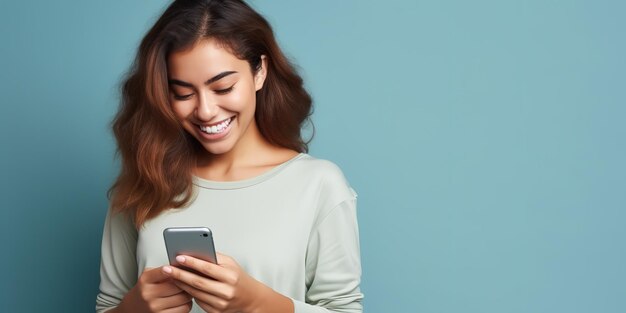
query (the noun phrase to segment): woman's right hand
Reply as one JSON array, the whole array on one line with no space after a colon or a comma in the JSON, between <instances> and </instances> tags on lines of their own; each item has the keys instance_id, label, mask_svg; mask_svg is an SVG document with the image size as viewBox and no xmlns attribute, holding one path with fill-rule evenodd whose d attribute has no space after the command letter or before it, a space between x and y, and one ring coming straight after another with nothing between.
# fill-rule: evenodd
<instances>
[{"instance_id":1,"label":"woman's right hand","mask_svg":"<svg viewBox=\"0 0 626 313\"><path fill-rule=\"evenodd\" d=\"M192 297L173 283L170 277L163 273L162 268L158 267L145 270L139 278L136 284L126 295L118 307L110 312L121 312L154 313L158 312L177 313L189 313L192 307Z\"/></svg>"}]
</instances>

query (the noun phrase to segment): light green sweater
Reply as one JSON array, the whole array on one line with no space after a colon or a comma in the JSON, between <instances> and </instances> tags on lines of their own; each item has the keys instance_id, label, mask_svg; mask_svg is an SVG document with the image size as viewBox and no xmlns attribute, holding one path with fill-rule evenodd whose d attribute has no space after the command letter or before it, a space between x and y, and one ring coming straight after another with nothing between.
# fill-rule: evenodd
<instances>
[{"instance_id":1,"label":"light green sweater","mask_svg":"<svg viewBox=\"0 0 626 313\"><path fill-rule=\"evenodd\" d=\"M212 230L217 251L233 257L249 275L293 300L296 313L321 312L362 312L360 285L361 272L358 228L356 214L356 194L348 184L339 168L331 162L314 158L306 154L301 154L257 177L236 182L216 182L194 177L196 196L190 207L168 210L144 224L138 232L123 214L107 215L103 233L100 290L96 302L96 312L103 312L118 305L123 297L135 284L138 277L146 267L156 267L169 264L162 234L164 228L178 226L206 226ZM204 312L195 303L191 312Z\"/></svg>"}]
</instances>

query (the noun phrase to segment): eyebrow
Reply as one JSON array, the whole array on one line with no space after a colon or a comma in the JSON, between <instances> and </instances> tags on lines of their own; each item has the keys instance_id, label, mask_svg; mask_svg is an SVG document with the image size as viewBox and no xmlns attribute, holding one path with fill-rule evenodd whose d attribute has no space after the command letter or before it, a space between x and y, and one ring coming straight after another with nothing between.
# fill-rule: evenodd
<instances>
[{"instance_id":1,"label":"eyebrow","mask_svg":"<svg viewBox=\"0 0 626 313\"><path fill-rule=\"evenodd\" d=\"M220 73L211 78L207 80L204 84L207 85L211 84L227 76L238 72L234 71L226 71L221 73ZM176 79L170 79L168 80L169 84L179 85L185 87L192 87L194 86L190 83L186 82Z\"/></svg>"}]
</instances>

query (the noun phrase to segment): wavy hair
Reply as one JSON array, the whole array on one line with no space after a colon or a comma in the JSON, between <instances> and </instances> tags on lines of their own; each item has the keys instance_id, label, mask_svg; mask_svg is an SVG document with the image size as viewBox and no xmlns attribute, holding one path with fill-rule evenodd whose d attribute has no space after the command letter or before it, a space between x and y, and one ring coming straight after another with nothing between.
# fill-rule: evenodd
<instances>
[{"instance_id":1,"label":"wavy hair","mask_svg":"<svg viewBox=\"0 0 626 313\"><path fill-rule=\"evenodd\" d=\"M207 153L197 141L183 129L170 107L167 65L167 58L170 53L190 47L200 40L210 38L215 39L237 57L248 62L254 74L260 67L262 54L267 56L267 75L263 87L257 93L255 120L263 137L272 144L302 152L308 151L308 141L302 140L301 129L304 123L309 122L312 109L312 99L304 88L302 79L278 46L271 27L265 19L244 2L239 0L180 0L172 2L142 40L135 59L121 86L121 101L119 109L111 125L117 144L116 155L121 156L121 169L118 177L107 193L113 212L127 213L137 228L167 209L184 207L193 201L192 171L199 153Z\"/></svg>"}]
</instances>

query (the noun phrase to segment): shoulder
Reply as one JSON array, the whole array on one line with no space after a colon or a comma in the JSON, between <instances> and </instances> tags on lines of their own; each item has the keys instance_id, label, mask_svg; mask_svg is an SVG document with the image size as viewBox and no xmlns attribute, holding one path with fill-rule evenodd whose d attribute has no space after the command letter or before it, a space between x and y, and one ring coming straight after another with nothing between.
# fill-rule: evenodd
<instances>
[{"instance_id":1,"label":"shoulder","mask_svg":"<svg viewBox=\"0 0 626 313\"><path fill-rule=\"evenodd\" d=\"M335 205L345 200L355 198L356 193L349 183L343 172L338 165L331 161L314 157L308 154L301 154L289 167L290 176L304 183L318 191L320 196L328 201L328 205Z\"/></svg>"},{"instance_id":2,"label":"shoulder","mask_svg":"<svg viewBox=\"0 0 626 313\"><path fill-rule=\"evenodd\" d=\"M306 154L299 159L294 165L299 173L299 179L306 189L315 195L313 201L316 213L314 218L312 224L315 229L331 216L337 217L343 214L348 214L345 216L355 216L356 208L357 193L351 186L339 166L333 162L328 160L316 158ZM334 211L338 214L331 215Z\"/></svg>"},{"instance_id":3,"label":"shoulder","mask_svg":"<svg viewBox=\"0 0 626 313\"><path fill-rule=\"evenodd\" d=\"M343 173L339 166L331 161L314 157L308 154L303 153L296 158L293 163L293 168L304 173L311 174L315 174L330 178L342 179L345 180Z\"/></svg>"},{"instance_id":4,"label":"shoulder","mask_svg":"<svg viewBox=\"0 0 626 313\"><path fill-rule=\"evenodd\" d=\"M343 172L338 165L331 161L314 157L308 154L301 154L293 163L291 167L292 171L310 179L319 179L322 183L349 185L347 180Z\"/></svg>"}]
</instances>

